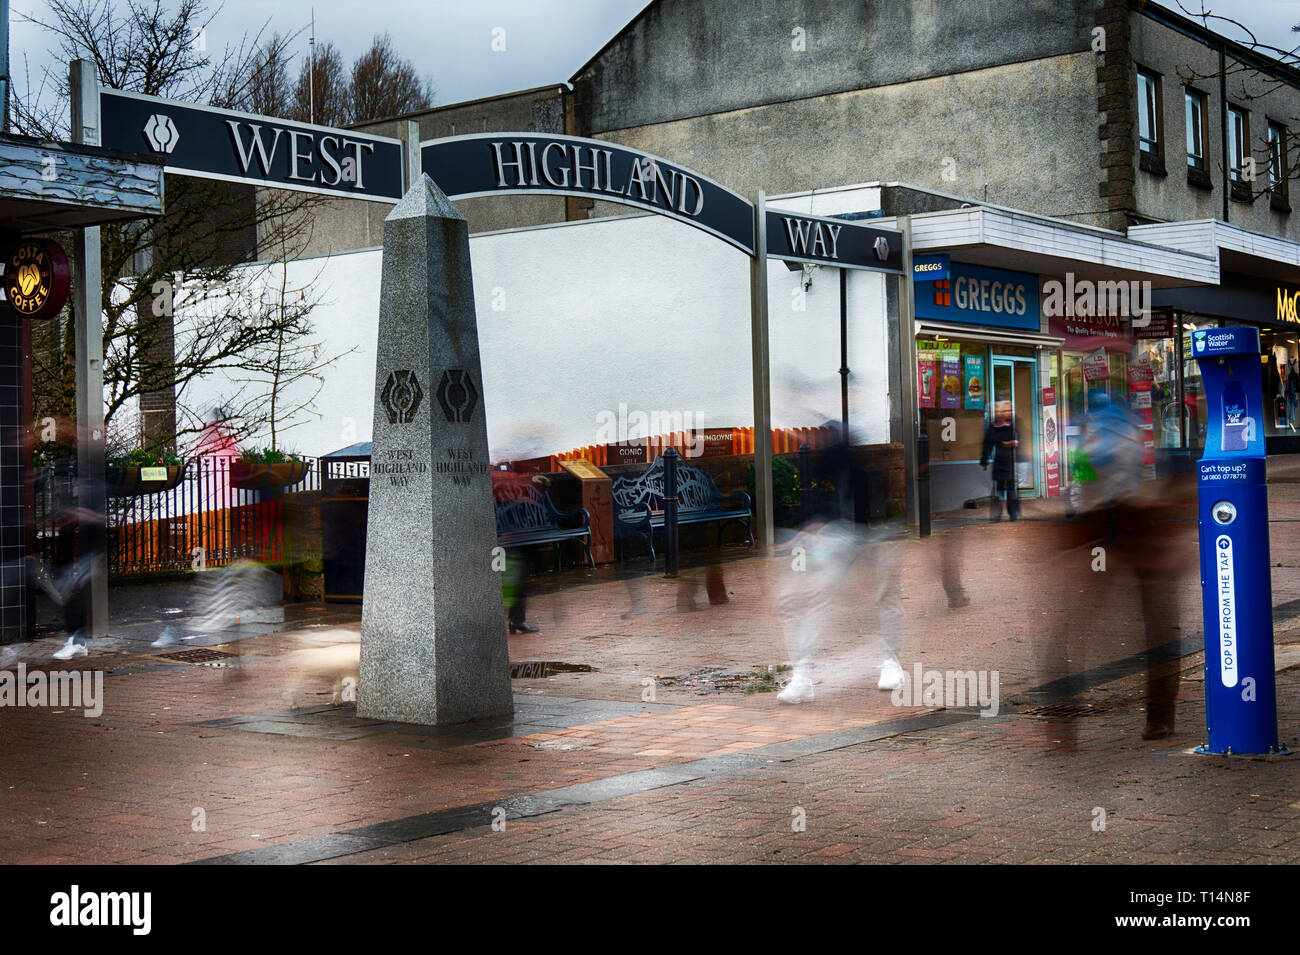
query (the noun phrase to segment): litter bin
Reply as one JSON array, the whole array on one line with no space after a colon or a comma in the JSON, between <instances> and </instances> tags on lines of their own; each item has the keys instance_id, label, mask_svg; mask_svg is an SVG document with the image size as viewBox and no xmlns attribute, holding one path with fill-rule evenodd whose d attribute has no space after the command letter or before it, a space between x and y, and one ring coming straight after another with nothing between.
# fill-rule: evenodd
<instances>
[{"instance_id":1,"label":"litter bin","mask_svg":"<svg viewBox=\"0 0 1300 955\"><path fill-rule=\"evenodd\" d=\"M855 469L852 473L852 486L854 517L855 522L862 523L886 517L885 474L877 469Z\"/></svg>"},{"instance_id":2,"label":"litter bin","mask_svg":"<svg viewBox=\"0 0 1300 955\"><path fill-rule=\"evenodd\" d=\"M362 442L341 449L321 457L321 513L324 589L324 599L328 602L361 602L363 593L370 472L371 442Z\"/></svg>"}]
</instances>

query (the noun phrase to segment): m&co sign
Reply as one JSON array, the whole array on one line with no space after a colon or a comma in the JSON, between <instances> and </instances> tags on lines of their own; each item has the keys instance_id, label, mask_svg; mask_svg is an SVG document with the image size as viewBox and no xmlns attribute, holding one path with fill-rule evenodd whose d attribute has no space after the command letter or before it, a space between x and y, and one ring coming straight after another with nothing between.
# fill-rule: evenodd
<instances>
[{"instance_id":1,"label":"m&co sign","mask_svg":"<svg viewBox=\"0 0 1300 955\"><path fill-rule=\"evenodd\" d=\"M46 319L57 315L67 300L71 282L71 269L65 253L57 243L44 239L23 240L12 250L5 261L4 290L9 306L22 317L29 319Z\"/></svg>"},{"instance_id":2,"label":"m&co sign","mask_svg":"<svg viewBox=\"0 0 1300 955\"><path fill-rule=\"evenodd\" d=\"M1300 315L1298 315L1298 303L1300 303L1300 289L1293 292L1281 287L1277 287L1277 306L1276 317L1277 321L1300 324Z\"/></svg>"}]
</instances>

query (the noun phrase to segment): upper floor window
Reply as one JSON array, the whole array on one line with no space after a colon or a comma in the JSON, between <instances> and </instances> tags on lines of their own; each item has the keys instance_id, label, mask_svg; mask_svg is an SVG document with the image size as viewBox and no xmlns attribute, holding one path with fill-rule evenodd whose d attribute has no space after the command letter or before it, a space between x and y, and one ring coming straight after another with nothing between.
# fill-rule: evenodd
<instances>
[{"instance_id":1,"label":"upper floor window","mask_svg":"<svg viewBox=\"0 0 1300 955\"><path fill-rule=\"evenodd\" d=\"M1205 94L1188 88L1185 93L1186 145L1188 166L1198 170L1206 170L1205 144L1206 140L1206 121Z\"/></svg>"},{"instance_id":2,"label":"upper floor window","mask_svg":"<svg viewBox=\"0 0 1300 955\"><path fill-rule=\"evenodd\" d=\"M1269 187L1271 191L1284 194L1286 190L1287 171L1286 152L1286 128L1281 123L1269 121L1267 134L1269 155Z\"/></svg>"},{"instance_id":3,"label":"upper floor window","mask_svg":"<svg viewBox=\"0 0 1300 955\"><path fill-rule=\"evenodd\" d=\"M1139 150L1155 156L1161 156L1160 117L1160 80L1159 75L1140 68L1137 73L1138 115Z\"/></svg>"},{"instance_id":4,"label":"upper floor window","mask_svg":"<svg viewBox=\"0 0 1300 955\"><path fill-rule=\"evenodd\" d=\"M1238 182L1244 182L1253 178L1253 169L1247 169L1254 164L1249 162L1249 130L1247 113L1239 107L1230 106L1228 110L1228 154L1231 180Z\"/></svg>"}]
</instances>

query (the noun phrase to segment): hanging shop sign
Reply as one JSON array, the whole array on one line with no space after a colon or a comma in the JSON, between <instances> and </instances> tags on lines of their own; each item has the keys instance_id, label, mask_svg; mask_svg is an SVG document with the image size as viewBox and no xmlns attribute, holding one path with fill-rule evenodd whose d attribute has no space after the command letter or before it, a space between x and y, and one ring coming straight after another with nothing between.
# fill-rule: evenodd
<instances>
[{"instance_id":1,"label":"hanging shop sign","mask_svg":"<svg viewBox=\"0 0 1300 955\"><path fill-rule=\"evenodd\" d=\"M11 250L5 261L4 292L10 308L20 316L32 320L52 318L60 312L67 300L71 283L71 267L62 247L50 239L28 239L22 241Z\"/></svg>"},{"instance_id":2,"label":"hanging shop sign","mask_svg":"<svg viewBox=\"0 0 1300 955\"><path fill-rule=\"evenodd\" d=\"M1038 279L1036 275L951 262L949 266L950 278L915 282L916 317L977 325L1040 331Z\"/></svg>"},{"instance_id":3,"label":"hanging shop sign","mask_svg":"<svg viewBox=\"0 0 1300 955\"><path fill-rule=\"evenodd\" d=\"M1174 336L1173 308L1152 308L1144 317L1145 323L1134 322L1134 337L1138 340L1156 340L1170 338Z\"/></svg>"},{"instance_id":4,"label":"hanging shop sign","mask_svg":"<svg viewBox=\"0 0 1300 955\"><path fill-rule=\"evenodd\" d=\"M102 146L158 156L168 173L392 203L402 197L402 143L397 139L186 103L103 88L99 92Z\"/></svg>"},{"instance_id":5,"label":"hanging shop sign","mask_svg":"<svg viewBox=\"0 0 1300 955\"><path fill-rule=\"evenodd\" d=\"M1097 381L1106 380L1109 376L1109 365L1107 352L1104 348L1100 348L1082 361L1086 381Z\"/></svg>"},{"instance_id":6,"label":"hanging shop sign","mask_svg":"<svg viewBox=\"0 0 1300 955\"><path fill-rule=\"evenodd\" d=\"M985 390L984 357L979 355L966 355L963 360L964 364L963 377L964 382L965 408L969 410L983 410L985 406Z\"/></svg>"},{"instance_id":7,"label":"hanging shop sign","mask_svg":"<svg viewBox=\"0 0 1300 955\"><path fill-rule=\"evenodd\" d=\"M940 366L938 343L931 341L918 341L917 361L918 403L919 408L936 408Z\"/></svg>"},{"instance_id":8,"label":"hanging shop sign","mask_svg":"<svg viewBox=\"0 0 1300 955\"><path fill-rule=\"evenodd\" d=\"M960 343L952 342L940 343L940 385L939 406L943 409L960 409L962 402L962 376Z\"/></svg>"},{"instance_id":9,"label":"hanging shop sign","mask_svg":"<svg viewBox=\"0 0 1300 955\"><path fill-rule=\"evenodd\" d=\"M1060 439L1056 403L1056 389L1051 387L1043 387L1042 392L1042 401L1044 421L1043 433L1044 441L1044 457L1047 497L1059 496L1061 491L1060 468Z\"/></svg>"},{"instance_id":10,"label":"hanging shop sign","mask_svg":"<svg viewBox=\"0 0 1300 955\"><path fill-rule=\"evenodd\" d=\"M1131 346L1129 323L1126 317L1119 315L1098 315L1068 317L1063 315L1048 315L1049 333L1062 339L1064 349L1094 351L1098 349L1128 352Z\"/></svg>"}]
</instances>

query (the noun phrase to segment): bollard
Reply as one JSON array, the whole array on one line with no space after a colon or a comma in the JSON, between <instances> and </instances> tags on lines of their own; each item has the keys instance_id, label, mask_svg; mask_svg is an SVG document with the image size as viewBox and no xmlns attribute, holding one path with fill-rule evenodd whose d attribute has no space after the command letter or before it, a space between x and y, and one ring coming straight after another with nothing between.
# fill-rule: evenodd
<instances>
[{"instance_id":1,"label":"bollard","mask_svg":"<svg viewBox=\"0 0 1300 955\"><path fill-rule=\"evenodd\" d=\"M931 535L930 477L929 468L929 440L927 432L923 425L918 434L916 449L916 478L918 494L918 510L919 536L924 538Z\"/></svg>"},{"instance_id":2,"label":"bollard","mask_svg":"<svg viewBox=\"0 0 1300 955\"><path fill-rule=\"evenodd\" d=\"M678 577L678 527L677 474L678 452L670 447L663 452L664 470L664 522L666 551L665 558L665 576L671 578Z\"/></svg>"},{"instance_id":3,"label":"bollard","mask_svg":"<svg viewBox=\"0 0 1300 955\"><path fill-rule=\"evenodd\" d=\"M798 467L800 490L801 522L805 523L812 518L812 499L811 486L812 482L811 469L811 450L808 444L804 443L798 448Z\"/></svg>"},{"instance_id":4,"label":"bollard","mask_svg":"<svg viewBox=\"0 0 1300 955\"><path fill-rule=\"evenodd\" d=\"M1204 454L1198 464L1198 522L1205 647L1205 682L1207 743L1196 752L1221 755L1270 755L1282 752L1277 733L1268 516L1259 335L1254 327L1227 327L1192 331L1192 351L1201 369L1208 419Z\"/></svg>"}]
</instances>

